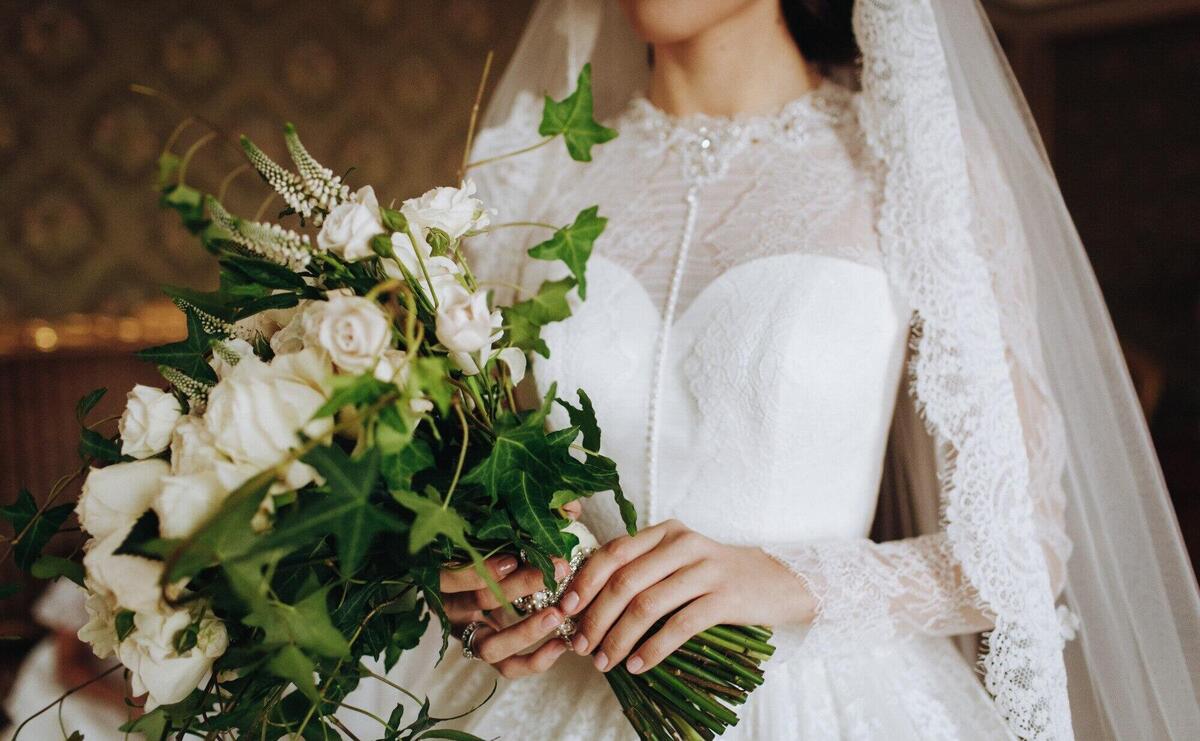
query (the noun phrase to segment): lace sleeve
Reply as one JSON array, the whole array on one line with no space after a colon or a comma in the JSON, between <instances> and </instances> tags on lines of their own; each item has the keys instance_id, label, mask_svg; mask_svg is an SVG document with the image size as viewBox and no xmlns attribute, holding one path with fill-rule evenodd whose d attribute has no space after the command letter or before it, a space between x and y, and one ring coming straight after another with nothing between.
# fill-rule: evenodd
<instances>
[{"instance_id":1,"label":"lace sleeve","mask_svg":"<svg viewBox=\"0 0 1200 741\"><path fill-rule=\"evenodd\" d=\"M834 652L840 647L893 638L900 635L952 635L990 630L993 617L966 577L945 530L931 534L877 544L867 539L815 543L767 551L798 575L817 602L816 616L807 632L784 631L780 642L809 654ZM1010 377L1013 382L1029 466L1030 493L1036 526L1056 594L1062 588L1070 545L1064 530L1064 494L1061 484L1064 448L1061 416L1047 389L1036 328L1028 248L1021 240L1022 229L1011 221L1019 216L990 147L969 129L963 133L971 156L970 174L975 204L974 228L993 267L992 281L999 300Z\"/></svg>"}]
</instances>

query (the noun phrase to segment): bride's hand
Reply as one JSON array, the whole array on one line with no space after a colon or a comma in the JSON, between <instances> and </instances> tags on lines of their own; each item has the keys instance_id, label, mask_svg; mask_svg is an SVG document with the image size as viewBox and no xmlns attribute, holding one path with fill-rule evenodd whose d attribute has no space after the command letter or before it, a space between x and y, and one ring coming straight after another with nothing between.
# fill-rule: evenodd
<instances>
[{"instance_id":1,"label":"bride's hand","mask_svg":"<svg viewBox=\"0 0 1200 741\"><path fill-rule=\"evenodd\" d=\"M477 621L483 623L477 630L472 641L473 654L491 665L507 678L526 676L547 670L566 649L565 642L553 639L526 655L518 654L543 640L561 624L564 616L559 608L546 609L507 627L491 617L489 612L502 606L480 576L470 566L442 569L440 576L440 587L445 611L455 636L460 636L467 624ZM515 556L505 555L487 559L486 564L501 590L506 604L544 589L543 577L539 569L531 566L520 567ZM556 579L561 579L569 573L569 565L561 559L554 559ZM571 519L577 519L581 510L577 501L564 508Z\"/></svg>"},{"instance_id":2,"label":"bride's hand","mask_svg":"<svg viewBox=\"0 0 1200 741\"><path fill-rule=\"evenodd\" d=\"M603 672L620 663L637 646L625 667L634 674L649 670L699 632L718 624L771 625L811 621L814 609L813 600L798 577L759 548L720 544L671 520L610 542L591 556L559 603L569 616L582 612L572 645L581 656L594 652L594 665ZM661 629L643 640L657 621L670 615Z\"/></svg>"}]
</instances>

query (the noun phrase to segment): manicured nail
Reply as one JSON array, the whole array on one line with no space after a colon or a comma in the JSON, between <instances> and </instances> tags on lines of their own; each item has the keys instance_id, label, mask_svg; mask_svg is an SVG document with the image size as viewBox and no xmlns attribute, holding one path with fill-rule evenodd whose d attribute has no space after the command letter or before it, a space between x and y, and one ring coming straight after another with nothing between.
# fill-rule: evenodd
<instances>
[{"instance_id":1,"label":"manicured nail","mask_svg":"<svg viewBox=\"0 0 1200 741\"><path fill-rule=\"evenodd\" d=\"M556 611L550 611L541 618L541 627L545 629L550 629L558 626L562 619Z\"/></svg>"},{"instance_id":2,"label":"manicured nail","mask_svg":"<svg viewBox=\"0 0 1200 741\"><path fill-rule=\"evenodd\" d=\"M578 594L573 591L569 591L563 596L560 603L562 608L569 614L573 613L580 601Z\"/></svg>"},{"instance_id":3,"label":"manicured nail","mask_svg":"<svg viewBox=\"0 0 1200 741\"><path fill-rule=\"evenodd\" d=\"M629 659L626 663L628 671L635 674L643 667L644 663L640 657L634 656Z\"/></svg>"},{"instance_id":4,"label":"manicured nail","mask_svg":"<svg viewBox=\"0 0 1200 741\"><path fill-rule=\"evenodd\" d=\"M585 655L588 647L590 644L586 637L580 634L578 634L572 637L572 646L577 654L581 655Z\"/></svg>"},{"instance_id":5,"label":"manicured nail","mask_svg":"<svg viewBox=\"0 0 1200 741\"><path fill-rule=\"evenodd\" d=\"M505 556L498 560L495 567L498 574L504 575L509 573L516 569L518 565L518 562L516 558L511 556Z\"/></svg>"},{"instance_id":6,"label":"manicured nail","mask_svg":"<svg viewBox=\"0 0 1200 741\"><path fill-rule=\"evenodd\" d=\"M555 574L556 578L560 579L566 576L569 572L569 564L563 561L555 561Z\"/></svg>"},{"instance_id":7,"label":"manicured nail","mask_svg":"<svg viewBox=\"0 0 1200 741\"><path fill-rule=\"evenodd\" d=\"M608 658L604 652L600 650L594 657L594 664L597 669L601 671L604 671L608 664Z\"/></svg>"}]
</instances>

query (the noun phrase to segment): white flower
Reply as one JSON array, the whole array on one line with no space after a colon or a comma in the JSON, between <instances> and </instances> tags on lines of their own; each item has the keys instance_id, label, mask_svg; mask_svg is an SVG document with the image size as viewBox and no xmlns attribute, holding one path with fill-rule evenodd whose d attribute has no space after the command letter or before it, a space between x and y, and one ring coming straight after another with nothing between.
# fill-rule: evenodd
<instances>
[{"instance_id":1,"label":"white flower","mask_svg":"<svg viewBox=\"0 0 1200 741\"><path fill-rule=\"evenodd\" d=\"M449 351L452 361L465 373L472 375L481 371L491 350L491 344L503 333L499 330L502 320L500 313L489 311L486 292L482 291L470 293L461 288L444 293L441 299L436 318L436 334L439 341Z\"/></svg>"},{"instance_id":2,"label":"white flower","mask_svg":"<svg viewBox=\"0 0 1200 741\"><path fill-rule=\"evenodd\" d=\"M315 301L302 301L297 311L292 314L290 320L271 336L270 344L273 351L277 356L299 352L306 347L306 318L310 305L326 303Z\"/></svg>"},{"instance_id":3,"label":"white flower","mask_svg":"<svg viewBox=\"0 0 1200 741\"><path fill-rule=\"evenodd\" d=\"M423 291L428 292L430 281L436 295L440 296L442 291L460 285L458 278L462 271L458 264L448 256L433 257L431 247L423 238L415 248L407 234L396 232L391 235L391 243L395 260L390 259L383 261L384 271L390 278L405 279L405 272L419 284ZM403 265L402 271L397 261ZM420 262L424 262L424 271ZM430 279L427 283L426 273Z\"/></svg>"},{"instance_id":4,"label":"white flower","mask_svg":"<svg viewBox=\"0 0 1200 741\"><path fill-rule=\"evenodd\" d=\"M91 579L85 578L85 589L87 593L84 606L88 616L87 622L78 630L77 635L80 640L90 645L97 658L104 659L112 654L118 643L115 622L116 605L113 596L104 589L99 589Z\"/></svg>"},{"instance_id":5,"label":"white flower","mask_svg":"<svg viewBox=\"0 0 1200 741\"><path fill-rule=\"evenodd\" d=\"M269 340L277 333L279 329L287 325L296 311L296 307L282 309L271 309L257 313L234 323L240 336L252 336L257 335Z\"/></svg>"},{"instance_id":6,"label":"white flower","mask_svg":"<svg viewBox=\"0 0 1200 741\"><path fill-rule=\"evenodd\" d=\"M587 526L578 520L574 520L566 527L561 530L564 532L574 534L578 539L577 545L572 549L571 556L572 561L580 552L591 552L600 547L597 539Z\"/></svg>"},{"instance_id":7,"label":"white flower","mask_svg":"<svg viewBox=\"0 0 1200 741\"><path fill-rule=\"evenodd\" d=\"M221 342L221 347L215 350L209 364L220 379L225 377L234 366L243 358L255 356L255 351L248 341L240 338L235 338Z\"/></svg>"},{"instance_id":8,"label":"white flower","mask_svg":"<svg viewBox=\"0 0 1200 741\"><path fill-rule=\"evenodd\" d=\"M356 261L376 256L370 245L372 238L384 233L377 199L371 186L363 186L352 199L334 207L325 219L317 238L318 247L331 251L350 261Z\"/></svg>"},{"instance_id":9,"label":"white flower","mask_svg":"<svg viewBox=\"0 0 1200 741\"><path fill-rule=\"evenodd\" d=\"M407 353L393 348L385 350L374 369L374 377L378 380L385 383L395 383L402 386L406 384L409 370Z\"/></svg>"},{"instance_id":10,"label":"white flower","mask_svg":"<svg viewBox=\"0 0 1200 741\"><path fill-rule=\"evenodd\" d=\"M264 470L280 463L298 441L297 432L303 430L312 437L324 433L332 423L331 419L310 420L326 399L324 383L330 371L328 358L315 349L306 349L298 353L278 356L269 364L255 358L245 358L210 392L204 420L217 450L236 464L250 464L258 470ZM300 486L312 480L312 469L295 461L288 473L288 485Z\"/></svg>"},{"instance_id":11,"label":"white flower","mask_svg":"<svg viewBox=\"0 0 1200 741\"><path fill-rule=\"evenodd\" d=\"M373 367L390 344L392 333L391 322L377 302L363 297L338 295L330 297L324 310L321 314L317 334L318 341L337 367L352 374L361 373Z\"/></svg>"},{"instance_id":12,"label":"white flower","mask_svg":"<svg viewBox=\"0 0 1200 741\"><path fill-rule=\"evenodd\" d=\"M527 357L522 349L514 347L508 347L499 351L497 358L508 366L509 372L513 385L519 384L525 376L527 365Z\"/></svg>"},{"instance_id":13,"label":"white flower","mask_svg":"<svg viewBox=\"0 0 1200 741\"><path fill-rule=\"evenodd\" d=\"M206 427L203 417L193 414L189 414L181 419L172 433L170 473L174 475L185 475L210 470L221 457L214 445L213 437Z\"/></svg>"},{"instance_id":14,"label":"white flower","mask_svg":"<svg viewBox=\"0 0 1200 741\"><path fill-rule=\"evenodd\" d=\"M170 466L160 458L112 464L100 469L92 468L84 482L76 508L76 513L84 530L96 538L104 538L115 532L128 529L148 508L161 487L162 478L169 473Z\"/></svg>"},{"instance_id":15,"label":"white flower","mask_svg":"<svg viewBox=\"0 0 1200 741\"><path fill-rule=\"evenodd\" d=\"M436 228L448 235L451 240L457 240L469 231L486 227L490 222L490 213L479 199L473 197L476 190L475 184L467 179L462 188L442 187L431 189L418 198L406 200L400 209L409 222L414 232L422 237L427 229Z\"/></svg>"},{"instance_id":16,"label":"white flower","mask_svg":"<svg viewBox=\"0 0 1200 741\"><path fill-rule=\"evenodd\" d=\"M185 538L193 533L218 510L230 491L222 483L215 470L207 470L191 474L164 478L162 488L152 506L159 519L160 535L165 538Z\"/></svg>"},{"instance_id":17,"label":"white flower","mask_svg":"<svg viewBox=\"0 0 1200 741\"><path fill-rule=\"evenodd\" d=\"M127 404L118 426L122 442L121 453L140 459L148 458L161 452L169 445L172 431L182 412L179 402L172 394L157 388L138 384L127 394Z\"/></svg>"},{"instance_id":18,"label":"white flower","mask_svg":"<svg viewBox=\"0 0 1200 741\"><path fill-rule=\"evenodd\" d=\"M114 553L129 534L131 528L125 528L100 539L89 541L83 562L88 580L92 583L94 590L110 595L115 606L137 612L155 612L163 608L162 596L160 584L164 567L163 562L138 556Z\"/></svg>"},{"instance_id":19,"label":"white flower","mask_svg":"<svg viewBox=\"0 0 1200 741\"><path fill-rule=\"evenodd\" d=\"M194 621L193 615L188 610L179 610L166 613L139 613L134 616L134 631L118 645L117 653L122 663L130 670L133 695L148 694L146 709L181 701L208 677L214 661L228 648L228 637L223 624L211 615L201 619L195 646L181 655L175 648L176 637Z\"/></svg>"}]
</instances>

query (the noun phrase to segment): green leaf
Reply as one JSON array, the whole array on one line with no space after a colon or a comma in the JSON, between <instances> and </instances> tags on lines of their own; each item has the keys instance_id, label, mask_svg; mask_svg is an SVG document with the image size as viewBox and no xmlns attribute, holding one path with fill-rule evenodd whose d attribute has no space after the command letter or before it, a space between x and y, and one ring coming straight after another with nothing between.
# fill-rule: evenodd
<instances>
[{"instance_id":1,"label":"green leaf","mask_svg":"<svg viewBox=\"0 0 1200 741\"><path fill-rule=\"evenodd\" d=\"M531 248L527 253L533 258L547 260L561 260L568 268L578 283L580 298L586 298L586 264L591 254L594 242L604 230L608 218L598 216L598 206L592 206L580 212L572 224L558 229L551 238Z\"/></svg>"},{"instance_id":2,"label":"green leaf","mask_svg":"<svg viewBox=\"0 0 1200 741\"><path fill-rule=\"evenodd\" d=\"M143 360L177 369L192 378L210 385L215 384L218 380L215 372L208 363L212 340L217 338L205 331L198 316L193 311L186 311L188 335L185 340L145 349L136 353L137 357Z\"/></svg>"},{"instance_id":3,"label":"green leaf","mask_svg":"<svg viewBox=\"0 0 1200 741\"><path fill-rule=\"evenodd\" d=\"M330 619L326 596L333 585L329 584L291 605L270 598L262 604L254 607L252 612L243 619L244 624L264 629L263 645L271 646L283 646L291 644L329 658L336 658L348 655L349 645L344 636L335 628Z\"/></svg>"},{"instance_id":4,"label":"green leaf","mask_svg":"<svg viewBox=\"0 0 1200 741\"><path fill-rule=\"evenodd\" d=\"M390 490L405 490L410 488L413 475L432 467L436 461L427 443L420 439L415 439L393 454L385 455L381 462L381 471ZM377 434L377 442L382 446L382 434ZM380 432L384 429L381 425Z\"/></svg>"},{"instance_id":5,"label":"green leaf","mask_svg":"<svg viewBox=\"0 0 1200 741\"><path fill-rule=\"evenodd\" d=\"M79 454L82 459L86 460L90 458L103 463L112 463L132 459L122 455L119 445L116 440L108 438L93 430L86 428L82 428L79 449Z\"/></svg>"},{"instance_id":6,"label":"green leaf","mask_svg":"<svg viewBox=\"0 0 1200 741\"><path fill-rule=\"evenodd\" d=\"M76 405L76 419L82 425L87 416L91 411L107 392L106 388L102 387L93 390L81 398Z\"/></svg>"},{"instance_id":7,"label":"green leaf","mask_svg":"<svg viewBox=\"0 0 1200 741\"><path fill-rule=\"evenodd\" d=\"M378 448L371 448L359 459L353 460L335 445L315 448L303 459L325 477L330 493L326 516L336 512L338 519L331 531L336 539L340 568L343 576L350 577L356 572L373 539L379 532L402 529L404 524L370 504L369 498L379 477L380 456Z\"/></svg>"},{"instance_id":8,"label":"green leaf","mask_svg":"<svg viewBox=\"0 0 1200 741\"><path fill-rule=\"evenodd\" d=\"M40 556L43 548L74 509L74 505L70 503L49 508L40 513L37 504L28 490L23 488L19 492L16 499L12 504L0 507L0 518L12 525L14 538L20 537L11 546L15 562L20 569L29 571Z\"/></svg>"},{"instance_id":9,"label":"green leaf","mask_svg":"<svg viewBox=\"0 0 1200 741\"><path fill-rule=\"evenodd\" d=\"M441 502L437 500L436 492L428 488L425 496L409 491L391 492L396 501L413 512L415 516L410 532L409 552L415 554L440 535L444 535L457 545L468 547L465 534L469 527L466 521L452 508L444 508Z\"/></svg>"},{"instance_id":10,"label":"green leaf","mask_svg":"<svg viewBox=\"0 0 1200 741\"><path fill-rule=\"evenodd\" d=\"M478 539L488 541L495 540L510 541L515 537L515 533L507 513L499 508L492 511L482 524L477 526L474 534Z\"/></svg>"},{"instance_id":11,"label":"green leaf","mask_svg":"<svg viewBox=\"0 0 1200 741\"><path fill-rule=\"evenodd\" d=\"M268 490L275 480L275 472L269 469L248 480L227 497L220 510L168 557L163 579L168 583L193 576L204 568L217 563L227 564L248 553L260 536L252 528L250 524Z\"/></svg>"},{"instance_id":12,"label":"green leaf","mask_svg":"<svg viewBox=\"0 0 1200 741\"><path fill-rule=\"evenodd\" d=\"M385 392L388 386L369 374L364 374L357 376L333 376L331 382L333 391L328 400L314 413L313 418L319 418L334 415L347 405L358 406L372 402Z\"/></svg>"},{"instance_id":13,"label":"green leaf","mask_svg":"<svg viewBox=\"0 0 1200 741\"><path fill-rule=\"evenodd\" d=\"M219 261L221 266L246 282L276 289L293 290L303 290L308 286L302 277L288 268L269 261L226 253Z\"/></svg>"},{"instance_id":14,"label":"green leaf","mask_svg":"<svg viewBox=\"0 0 1200 741\"><path fill-rule=\"evenodd\" d=\"M585 64L578 78L576 90L561 101L554 101L550 96L546 96L539 132L542 136L553 136L561 134L564 138L569 153L573 160L586 162L591 160L591 147L612 140L618 135L616 131L601 125L594 119L590 64Z\"/></svg>"},{"instance_id":15,"label":"green leaf","mask_svg":"<svg viewBox=\"0 0 1200 741\"><path fill-rule=\"evenodd\" d=\"M43 554L30 567L30 572L34 577L46 580L64 577L83 587L84 579L84 568L80 563L61 557Z\"/></svg>"},{"instance_id":16,"label":"green leaf","mask_svg":"<svg viewBox=\"0 0 1200 741\"><path fill-rule=\"evenodd\" d=\"M621 487L615 462L608 458L597 454L601 445L601 433L590 398L580 389L576 391L581 406L576 407L561 399L555 400L567 410L571 423L583 433L583 447L589 451L583 464L571 459L563 473L563 479L585 492L612 491L628 533L632 535L636 533L636 511L633 505L625 496Z\"/></svg>"},{"instance_id":17,"label":"green leaf","mask_svg":"<svg viewBox=\"0 0 1200 741\"><path fill-rule=\"evenodd\" d=\"M114 625L116 630L118 641L122 641L134 630L135 626L134 620L135 614L129 610L120 610L114 617Z\"/></svg>"},{"instance_id":18,"label":"green leaf","mask_svg":"<svg viewBox=\"0 0 1200 741\"><path fill-rule=\"evenodd\" d=\"M294 645L285 645L274 653L268 661L266 666L271 673L291 682L307 697L314 703L320 700L319 693L314 679L315 663Z\"/></svg>"},{"instance_id":19,"label":"green leaf","mask_svg":"<svg viewBox=\"0 0 1200 741\"><path fill-rule=\"evenodd\" d=\"M447 741L484 741L484 739L467 732L451 729L433 729L423 733L415 738L418 740L431 739L443 739Z\"/></svg>"},{"instance_id":20,"label":"green leaf","mask_svg":"<svg viewBox=\"0 0 1200 741\"><path fill-rule=\"evenodd\" d=\"M430 619L429 613L425 611L422 604L417 604L413 609L396 614L396 626L389 639L386 647L384 661L385 671L390 671L394 667L402 652L416 647L426 632Z\"/></svg>"},{"instance_id":21,"label":"green leaf","mask_svg":"<svg viewBox=\"0 0 1200 741\"><path fill-rule=\"evenodd\" d=\"M572 313L565 295L577 284L573 278L565 278L557 281L544 281L540 287L537 295L527 300L502 308L503 319L508 331L511 344L527 352L536 351L544 357L549 357L549 348L540 336L541 328L547 324L568 318Z\"/></svg>"},{"instance_id":22,"label":"green leaf","mask_svg":"<svg viewBox=\"0 0 1200 741\"><path fill-rule=\"evenodd\" d=\"M566 521L556 516L550 508L550 497L540 483L522 471L518 471L513 485L505 491L504 498L519 527L531 536L535 543L553 554L566 555L566 549L560 528Z\"/></svg>"},{"instance_id":23,"label":"green leaf","mask_svg":"<svg viewBox=\"0 0 1200 741\"><path fill-rule=\"evenodd\" d=\"M140 733L149 741L160 741L165 738L170 726L166 713L165 706L160 706L138 718L121 725L118 730L128 733Z\"/></svg>"},{"instance_id":24,"label":"green leaf","mask_svg":"<svg viewBox=\"0 0 1200 741\"><path fill-rule=\"evenodd\" d=\"M573 490L561 489L554 492L550 501L550 507L554 509L560 509L569 503L587 495Z\"/></svg>"}]
</instances>

